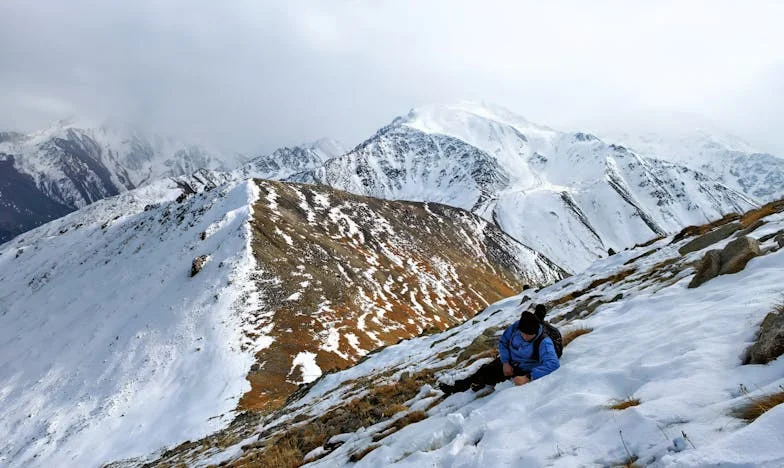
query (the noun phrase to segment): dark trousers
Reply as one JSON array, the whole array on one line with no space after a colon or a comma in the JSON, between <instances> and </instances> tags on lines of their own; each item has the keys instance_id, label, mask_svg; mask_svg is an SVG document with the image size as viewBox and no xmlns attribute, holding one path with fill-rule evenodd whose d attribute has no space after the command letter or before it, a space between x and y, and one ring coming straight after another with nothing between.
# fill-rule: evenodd
<instances>
[{"instance_id":1,"label":"dark trousers","mask_svg":"<svg viewBox=\"0 0 784 468\"><path fill-rule=\"evenodd\" d=\"M527 372L513 365L514 376L506 377L503 372L503 365L499 357L492 361L480 367L478 371L467 378L455 381L454 386L454 391L459 392L465 391L472 387L481 387L485 385L494 385L515 376L527 375Z\"/></svg>"}]
</instances>

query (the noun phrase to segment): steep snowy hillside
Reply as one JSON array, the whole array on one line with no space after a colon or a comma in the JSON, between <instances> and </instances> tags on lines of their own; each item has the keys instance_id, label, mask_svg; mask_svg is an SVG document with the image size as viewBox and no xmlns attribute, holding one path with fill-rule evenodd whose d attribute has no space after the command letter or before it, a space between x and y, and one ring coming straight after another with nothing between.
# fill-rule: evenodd
<instances>
[{"instance_id":1,"label":"steep snowy hillside","mask_svg":"<svg viewBox=\"0 0 784 468\"><path fill-rule=\"evenodd\" d=\"M226 425L237 408L269 409L280 405L297 386L335 369L347 367L377 347L460 323L491 303L528 285L536 287L562 278L564 273L543 257L513 240L492 224L460 209L433 204L415 204L369 199L326 188L262 181L245 181L209 188L187 197L175 180L165 179L148 186L105 199L24 234L0 247L0 462L2 466L95 466L113 459L138 456L187 439L195 439Z\"/></svg>"},{"instance_id":2,"label":"steep snowy hillside","mask_svg":"<svg viewBox=\"0 0 784 468\"><path fill-rule=\"evenodd\" d=\"M730 187L760 201L771 201L784 197L784 159L759 151L744 141L695 116L667 113L648 113L641 117L620 119L611 125L605 124L600 132L606 140L622 144L645 156L670 161L702 172Z\"/></svg>"},{"instance_id":3,"label":"steep snowy hillside","mask_svg":"<svg viewBox=\"0 0 784 468\"><path fill-rule=\"evenodd\" d=\"M240 156L224 156L193 145L185 145L168 139L105 128L79 128L71 123L61 122L45 130L27 135L4 133L0 141L0 163L4 164L0 176L0 244L16 235L62 215L64 210L71 211L96 201L146 184L159 178L189 174L201 168L220 170L233 169L241 163Z\"/></svg>"},{"instance_id":4,"label":"steep snowy hillside","mask_svg":"<svg viewBox=\"0 0 784 468\"><path fill-rule=\"evenodd\" d=\"M527 121L501 108L471 104L433 106L413 110L405 117L399 118L344 156L331 159L321 167L292 176L290 180L321 183L352 192L381 198L439 202L460 207L497 222L507 233L571 271L579 271L611 249L618 250L679 229L687 225L700 224L730 212L747 210L756 204L753 200L712 180L700 173L675 164L641 157L620 146L606 144L593 135L581 133L562 133Z\"/></svg>"},{"instance_id":5,"label":"steep snowy hillside","mask_svg":"<svg viewBox=\"0 0 784 468\"><path fill-rule=\"evenodd\" d=\"M307 466L455 466L466 467L509 466L649 466L653 467L718 466L781 467L784 463L784 403L774 407L774 401L784 401L784 356L765 364L742 365L762 320L769 312L784 314L780 285L784 279L784 201L741 216L731 216L598 262L582 273L535 292L529 291L493 304L471 320L444 333L411 339L384 349L350 369L325 376L299 392L283 409L270 415L242 414L227 428L204 439L181 444L151 462L168 465L295 466L308 461ZM510 381L445 397L435 384L470 374L493 357L499 333L535 303L548 304L550 320L564 331L566 345L559 370L518 388ZM704 277L708 259L716 257L723 263L711 274L726 272L694 288L695 268ZM745 408L766 410L755 420L745 414Z\"/></svg>"}]
</instances>

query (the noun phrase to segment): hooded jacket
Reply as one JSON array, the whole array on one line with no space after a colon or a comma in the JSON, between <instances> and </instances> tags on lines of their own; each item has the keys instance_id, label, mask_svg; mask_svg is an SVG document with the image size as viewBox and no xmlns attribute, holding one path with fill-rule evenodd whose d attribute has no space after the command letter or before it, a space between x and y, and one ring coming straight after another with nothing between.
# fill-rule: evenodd
<instances>
[{"instance_id":1,"label":"hooded jacket","mask_svg":"<svg viewBox=\"0 0 784 468\"><path fill-rule=\"evenodd\" d=\"M539 361L533 360L533 344L543 331L541 324L535 339L529 342L524 340L522 334L518 329L518 320L507 328L499 340L498 348L500 360L504 364L508 363L520 369L526 373L530 373L530 379L535 380L548 374L558 369L560 365L552 340L546 335L541 341L539 351Z\"/></svg>"}]
</instances>

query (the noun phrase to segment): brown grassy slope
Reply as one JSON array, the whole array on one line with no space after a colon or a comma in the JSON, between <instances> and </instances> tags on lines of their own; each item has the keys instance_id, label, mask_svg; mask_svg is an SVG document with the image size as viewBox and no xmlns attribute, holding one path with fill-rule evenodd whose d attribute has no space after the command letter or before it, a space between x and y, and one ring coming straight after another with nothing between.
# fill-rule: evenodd
<instances>
[{"instance_id":1,"label":"brown grassy slope","mask_svg":"<svg viewBox=\"0 0 784 468\"><path fill-rule=\"evenodd\" d=\"M268 409L280 406L303 378L300 367L292 367L293 358L301 351L315 352L317 365L324 370L347 368L372 349L418 335L425 329L435 327L441 330L460 323L491 303L517 293L524 284L540 284L535 277L522 270L511 253L517 246L496 228L464 211L440 205L389 201L353 195L325 187L257 180L261 196L254 206L252 249L260 269L258 285L263 292L264 308L258 311L254 334L268 334L275 340L272 346L257 353L258 364L248 376L252 389L239 402L242 409ZM331 334L334 347L328 351L322 348Z\"/></svg>"}]
</instances>

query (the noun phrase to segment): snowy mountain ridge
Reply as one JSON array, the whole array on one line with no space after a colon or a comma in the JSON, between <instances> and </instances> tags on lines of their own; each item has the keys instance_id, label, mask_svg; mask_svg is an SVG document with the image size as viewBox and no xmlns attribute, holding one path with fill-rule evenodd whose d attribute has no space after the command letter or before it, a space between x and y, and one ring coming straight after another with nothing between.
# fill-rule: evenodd
<instances>
[{"instance_id":1,"label":"snowy mountain ridge","mask_svg":"<svg viewBox=\"0 0 784 468\"><path fill-rule=\"evenodd\" d=\"M579 271L611 249L616 251L656 236L675 232L687 225L701 224L733 211L744 211L756 205L756 201L714 181L703 174L674 163L642 157L620 146L608 144L591 134L559 132L530 122L499 107L466 103L449 106L431 106L412 110L406 117L400 117L345 155L326 161L323 166L291 176L288 180L325 184L354 193L383 198L438 202L467 209L487 219L496 221L503 230L522 243L544 254L569 271Z\"/></svg>"},{"instance_id":2,"label":"snowy mountain ridge","mask_svg":"<svg viewBox=\"0 0 784 468\"><path fill-rule=\"evenodd\" d=\"M11 133L0 139L0 162L4 168L0 175L0 243L32 228L101 199L139 187L161 178L189 174L201 168L227 170L235 167L243 160L240 155L228 156L194 145L183 144L168 138L144 135L135 131L103 127L81 127L74 122L62 121L46 129L26 135Z\"/></svg>"},{"instance_id":3,"label":"snowy mountain ridge","mask_svg":"<svg viewBox=\"0 0 784 468\"><path fill-rule=\"evenodd\" d=\"M538 286L563 278L564 272L541 255L512 240L491 223L459 209L433 204L418 204L369 199L327 188L252 179L204 188L187 196L180 180L166 179L99 201L21 235L0 247L0 431L0 466L97 466L117 458L142 456L163 446L204 436L228 424L236 410L265 410L280 406L297 387L333 370L347 367L380 346L462 322L493 301L514 293L525 285Z\"/></svg>"},{"instance_id":4,"label":"snowy mountain ridge","mask_svg":"<svg viewBox=\"0 0 784 468\"><path fill-rule=\"evenodd\" d=\"M728 186L762 202L777 200L784 196L784 159L757 149L745 141L698 117L680 113L658 112L648 112L641 115L614 120L613 124L604 124L600 132L606 140L620 143L646 156L671 161L702 172Z\"/></svg>"}]
</instances>

